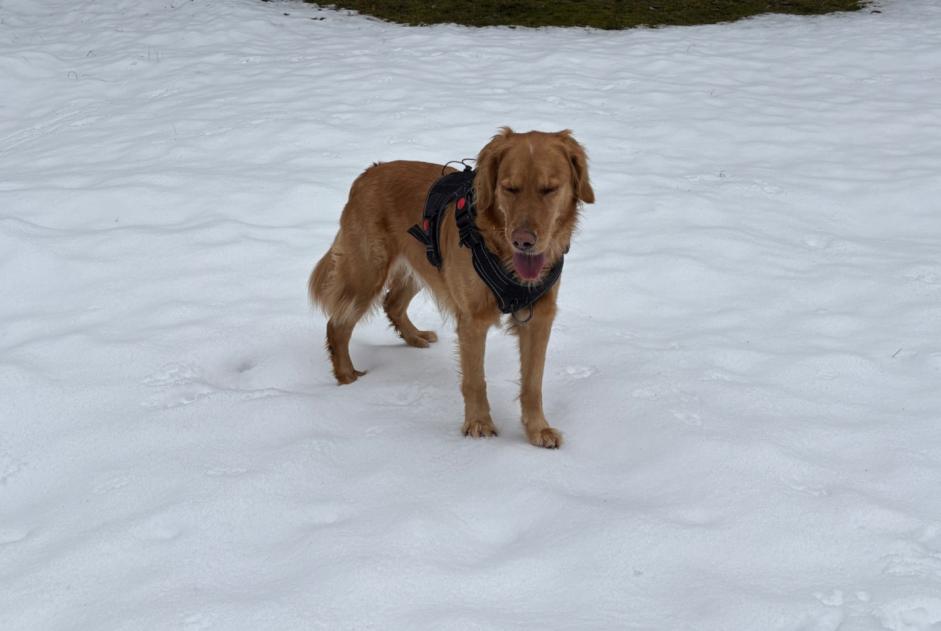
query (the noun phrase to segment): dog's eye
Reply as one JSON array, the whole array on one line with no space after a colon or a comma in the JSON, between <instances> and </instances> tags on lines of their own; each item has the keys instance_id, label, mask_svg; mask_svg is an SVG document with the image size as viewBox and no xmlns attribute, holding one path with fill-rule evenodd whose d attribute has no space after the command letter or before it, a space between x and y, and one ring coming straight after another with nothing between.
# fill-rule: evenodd
<instances>
[{"instance_id":1,"label":"dog's eye","mask_svg":"<svg viewBox=\"0 0 941 631\"><path fill-rule=\"evenodd\" d=\"M520 189L518 187L514 186L503 186L503 190L507 193L512 195L516 195L519 191Z\"/></svg>"},{"instance_id":2,"label":"dog's eye","mask_svg":"<svg viewBox=\"0 0 941 631\"><path fill-rule=\"evenodd\" d=\"M544 196L546 196L550 195L554 193L558 190L558 187L544 187L540 189L540 193Z\"/></svg>"}]
</instances>

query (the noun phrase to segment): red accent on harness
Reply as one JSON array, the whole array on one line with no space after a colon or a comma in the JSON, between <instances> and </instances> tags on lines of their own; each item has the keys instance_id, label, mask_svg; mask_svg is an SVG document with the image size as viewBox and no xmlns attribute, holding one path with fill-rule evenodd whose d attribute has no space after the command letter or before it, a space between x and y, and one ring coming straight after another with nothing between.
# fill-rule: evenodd
<instances>
[{"instance_id":1,"label":"red accent on harness","mask_svg":"<svg viewBox=\"0 0 941 631\"><path fill-rule=\"evenodd\" d=\"M466 198L462 197L457 200L456 205L457 209L459 210L463 210L466 204Z\"/></svg>"},{"instance_id":2,"label":"red accent on harness","mask_svg":"<svg viewBox=\"0 0 941 631\"><path fill-rule=\"evenodd\" d=\"M430 222L428 219L424 219L423 222L423 228L426 232L429 231L430 227Z\"/></svg>"}]
</instances>

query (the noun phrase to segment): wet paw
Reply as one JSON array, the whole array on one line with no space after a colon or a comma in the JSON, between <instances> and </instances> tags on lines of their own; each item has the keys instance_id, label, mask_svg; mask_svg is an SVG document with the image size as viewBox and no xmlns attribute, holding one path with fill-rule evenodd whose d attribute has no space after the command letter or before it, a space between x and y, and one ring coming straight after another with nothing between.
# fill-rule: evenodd
<instances>
[{"instance_id":1,"label":"wet paw","mask_svg":"<svg viewBox=\"0 0 941 631\"><path fill-rule=\"evenodd\" d=\"M353 369L351 372L337 372L334 374L339 385L346 385L355 382L360 377L365 375L367 371L361 371Z\"/></svg>"},{"instance_id":2,"label":"wet paw","mask_svg":"<svg viewBox=\"0 0 941 631\"><path fill-rule=\"evenodd\" d=\"M532 445L549 449L556 449L560 447L562 443L562 436L558 431L550 427L533 430L527 430L527 437Z\"/></svg>"},{"instance_id":3,"label":"wet paw","mask_svg":"<svg viewBox=\"0 0 941 631\"><path fill-rule=\"evenodd\" d=\"M493 423L489 418L482 420L473 420L465 421L462 431L465 436L476 438L483 438L497 436L498 433Z\"/></svg>"}]
</instances>

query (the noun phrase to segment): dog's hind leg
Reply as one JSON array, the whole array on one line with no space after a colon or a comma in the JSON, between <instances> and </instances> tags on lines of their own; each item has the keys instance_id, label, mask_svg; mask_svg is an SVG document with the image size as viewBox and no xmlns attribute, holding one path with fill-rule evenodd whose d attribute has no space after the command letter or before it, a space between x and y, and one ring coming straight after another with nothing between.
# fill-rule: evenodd
<instances>
[{"instance_id":1,"label":"dog's hind leg","mask_svg":"<svg viewBox=\"0 0 941 631\"><path fill-rule=\"evenodd\" d=\"M433 331L427 331L419 330L410 320L406 312L411 300L422 289L408 269L401 267L397 267L391 272L388 284L388 291L383 302L383 307L392 326L404 341L411 346L424 348L437 341L437 334Z\"/></svg>"},{"instance_id":2,"label":"dog's hind leg","mask_svg":"<svg viewBox=\"0 0 941 631\"><path fill-rule=\"evenodd\" d=\"M361 376L367 372L355 369L349 354L349 341L353 330L359 318L355 320L336 321L332 317L327 324L327 338L326 345L332 365L335 378L340 385L351 383Z\"/></svg>"},{"instance_id":3,"label":"dog's hind leg","mask_svg":"<svg viewBox=\"0 0 941 631\"><path fill-rule=\"evenodd\" d=\"M374 305L383 286L388 269L388 260L381 255L368 249L343 247L342 231L331 248L316 266L310 277L309 289L312 300L320 305L329 318L327 325L326 345L337 382L341 385L351 383L366 373L354 368L349 352L349 341L355 325Z\"/></svg>"}]
</instances>

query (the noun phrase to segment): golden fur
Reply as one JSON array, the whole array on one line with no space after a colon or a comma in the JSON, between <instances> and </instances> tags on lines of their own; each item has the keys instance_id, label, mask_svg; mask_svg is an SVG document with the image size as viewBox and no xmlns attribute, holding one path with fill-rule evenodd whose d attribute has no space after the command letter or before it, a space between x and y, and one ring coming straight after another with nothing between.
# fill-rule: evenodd
<instances>
[{"instance_id":1,"label":"golden fur","mask_svg":"<svg viewBox=\"0 0 941 631\"><path fill-rule=\"evenodd\" d=\"M465 412L463 434L474 437L496 436L487 398L484 368L486 332L502 318L494 297L472 267L470 251L460 247L453 206L445 212L440 235L443 264L439 271L427 261L423 245L407 233L408 228L420 220L427 192L445 167L423 162L398 161L372 165L354 181L332 246L315 267L309 279L309 296L327 314L327 346L336 379L341 384L349 384L364 374L353 367L348 346L353 327L377 302L384 288L388 289L382 303L389 320L407 344L423 348L438 340L435 332L419 330L407 316L408 303L423 286L429 289L441 308L454 316L457 324ZM516 133L505 127L478 153L476 185L477 225L489 249L505 260L509 271L514 269L514 252L537 270L536 283L567 249L576 226L580 204L594 202L585 152L568 131ZM510 329L518 335L521 363L521 418L531 444L556 449L561 443L561 435L547 424L542 408L542 382L545 357L559 286L558 282L533 308L532 318L523 325L511 320Z\"/></svg>"}]
</instances>

